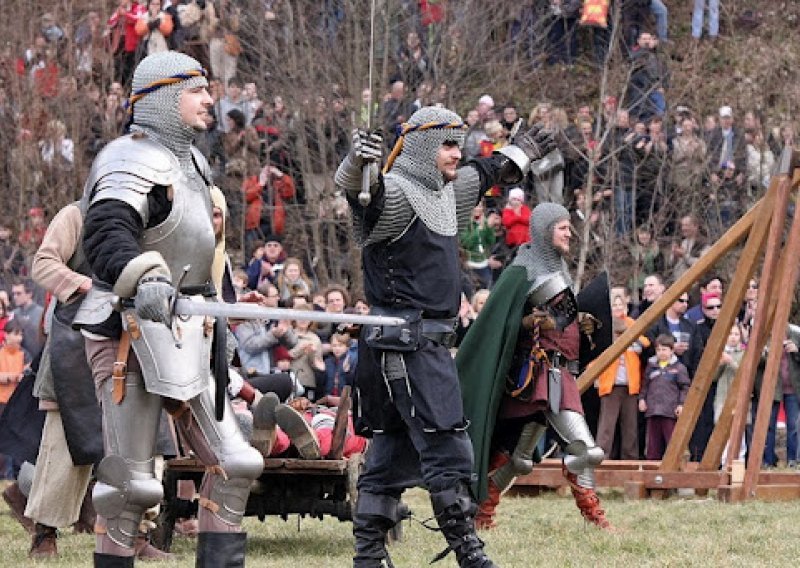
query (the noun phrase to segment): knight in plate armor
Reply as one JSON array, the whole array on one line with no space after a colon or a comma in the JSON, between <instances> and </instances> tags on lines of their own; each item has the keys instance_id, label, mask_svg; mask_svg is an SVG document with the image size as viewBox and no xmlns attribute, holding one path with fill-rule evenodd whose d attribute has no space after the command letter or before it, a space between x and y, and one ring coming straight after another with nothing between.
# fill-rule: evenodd
<instances>
[{"instance_id":1,"label":"knight in plate armor","mask_svg":"<svg viewBox=\"0 0 800 568\"><path fill-rule=\"evenodd\" d=\"M212 222L210 166L192 143L196 134L205 129L211 103L204 71L196 60L176 52L162 52L144 58L134 72L130 102L131 132L109 143L95 159L87 181L81 206L85 212L83 246L95 283L74 320L86 337L86 349L102 410L105 456L99 465L93 499L98 514L95 566L133 566L133 543L144 511L162 499L163 489L154 472L154 446L162 407L170 412L180 433L208 468L199 493L197 567L243 566L246 538L240 527L251 483L264 470L261 456L242 436L230 405L216 409L211 364L212 330L221 327L203 316L173 318L170 304L178 292L198 302L217 301L211 273L216 244ZM112 310L111 296L121 298L125 308L119 313Z\"/></svg>"},{"instance_id":2,"label":"knight in plate armor","mask_svg":"<svg viewBox=\"0 0 800 568\"><path fill-rule=\"evenodd\" d=\"M596 444L585 419L577 382L581 334L592 336L602 321L587 312L579 312L579 304L571 289L572 283L564 258L569 252L571 230L568 211L560 204L542 203L533 210L530 224L531 242L521 247L514 261L501 275L480 315L464 339L456 359L461 378L466 413L471 423L470 432L475 452L478 494L482 502L475 521L480 528L491 528L495 523L495 511L503 492L509 488L516 477L530 472L533 468L535 448L549 424L561 439L565 452L562 471L585 520L605 529L611 528L594 490L594 468L604 460L604 451Z\"/></svg>"},{"instance_id":3,"label":"knight in plate armor","mask_svg":"<svg viewBox=\"0 0 800 568\"><path fill-rule=\"evenodd\" d=\"M486 189L496 184L508 185L518 181L528 172L531 161L539 159L555 147L551 135L537 127L521 136L513 143L492 156L459 165L467 127L456 113L443 108L425 107L415 112L402 127L401 135L380 174L381 137L373 133L355 132L352 151L337 168L336 186L345 193L352 208L354 232L362 247L366 297L374 313L404 317L406 325L362 327L356 383L356 427L359 433L373 438L364 471L358 481L359 497L354 517L355 568L372 568L392 565L385 546L386 534L400 519L399 498L406 488L422 485L430 492L434 514L448 546L440 557L454 550L459 566L474 568L494 567L474 529L475 501L469 489L473 465L455 365L450 352L460 300L459 231L467 225L472 210Z\"/></svg>"}]
</instances>

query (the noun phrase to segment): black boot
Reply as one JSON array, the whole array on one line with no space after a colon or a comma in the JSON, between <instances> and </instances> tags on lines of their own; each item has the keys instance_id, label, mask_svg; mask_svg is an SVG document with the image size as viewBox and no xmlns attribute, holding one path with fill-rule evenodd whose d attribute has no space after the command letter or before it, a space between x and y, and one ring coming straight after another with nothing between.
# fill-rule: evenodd
<instances>
[{"instance_id":1,"label":"black boot","mask_svg":"<svg viewBox=\"0 0 800 568\"><path fill-rule=\"evenodd\" d=\"M361 492L356 505L357 509L353 516L353 532L355 539L355 556L353 562L353 568L394 568L386 548L387 533L403 518L398 500L390 496Z\"/></svg>"},{"instance_id":2,"label":"black boot","mask_svg":"<svg viewBox=\"0 0 800 568\"><path fill-rule=\"evenodd\" d=\"M95 552L94 555L94 568L133 568L134 564L134 557L132 556L125 557L99 553Z\"/></svg>"},{"instance_id":3,"label":"black boot","mask_svg":"<svg viewBox=\"0 0 800 568\"><path fill-rule=\"evenodd\" d=\"M246 541L246 533L242 532L221 533L217 532L199 532L198 537L195 568L244 568Z\"/></svg>"},{"instance_id":4,"label":"black boot","mask_svg":"<svg viewBox=\"0 0 800 568\"><path fill-rule=\"evenodd\" d=\"M437 556L434 562L444 558L451 550L455 552L457 561L460 568L498 568L488 557L483 550L484 543L476 535L474 524L474 517L477 510L477 506L468 489L464 484L454 488L430 494L435 516L440 528L448 543L448 548Z\"/></svg>"}]
</instances>

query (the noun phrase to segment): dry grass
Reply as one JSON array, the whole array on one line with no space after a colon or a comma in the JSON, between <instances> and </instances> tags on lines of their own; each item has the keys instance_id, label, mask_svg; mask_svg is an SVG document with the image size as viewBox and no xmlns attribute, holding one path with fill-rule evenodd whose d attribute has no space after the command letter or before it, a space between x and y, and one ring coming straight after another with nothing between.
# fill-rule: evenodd
<instances>
[{"instance_id":1,"label":"dry grass","mask_svg":"<svg viewBox=\"0 0 800 568\"><path fill-rule=\"evenodd\" d=\"M551 495L540 497L508 497L501 506L500 528L483 535L493 560L505 568L519 568L533 566L795 566L800 555L800 503L751 503L744 505L726 505L710 499L670 500L659 502L624 502L617 493L602 496L608 516L621 532L610 534L585 526L570 498ZM352 541L349 524L331 520L292 519L286 522L273 517L262 523L255 519L246 519L245 525L249 535L247 566L263 568L343 568L351 565ZM398 568L424 567L442 547L442 538L411 521L406 523L404 542L392 546L393 559ZM0 512L0 567L17 567L34 565L26 556L30 540L9 516L4 504ZM86 535L75 536L66 530L57 543L62 557L57 561L39 561L36 565L80 567L91 566L92 538ZM178 561L158 565L188 567L194 565L194 541L176 537L174 549L179 555ZM418 517L425 518L431 511L423 491L412 491L406 499ZM436 566L456 566L451 557Z\"/></svg>"}]
</instances>

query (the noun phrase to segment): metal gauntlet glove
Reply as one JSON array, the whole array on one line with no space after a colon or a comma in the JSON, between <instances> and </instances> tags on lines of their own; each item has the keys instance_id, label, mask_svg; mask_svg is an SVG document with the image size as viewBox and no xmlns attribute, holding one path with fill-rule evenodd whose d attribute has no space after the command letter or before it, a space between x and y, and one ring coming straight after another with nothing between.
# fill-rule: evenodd
<instances>
[{"instance_id":1,"label":"metal gauntlet glove","mask_svg":"<svg viewBox=\"0 0 800 568\"><path fill-rule=\"evenodd\" d=\"M134 299L136 312L139 317L157 322L161 322L171 327L170 302L176 291L168 279L162 276L144 276L139 281L136 295Z\"/></svg>"}]
</instances>

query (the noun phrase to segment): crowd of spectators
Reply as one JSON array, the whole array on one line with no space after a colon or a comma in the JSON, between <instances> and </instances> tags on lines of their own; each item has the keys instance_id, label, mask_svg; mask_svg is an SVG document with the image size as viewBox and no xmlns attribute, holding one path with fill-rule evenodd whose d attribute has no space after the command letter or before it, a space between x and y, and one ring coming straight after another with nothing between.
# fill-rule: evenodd
<instances>
[{"instance_id":1,"label":"crowd of spectators","mask_svg":"<svg viewBox=\"0 0 800 568\"><path fill-rule=\"evenodd\" d=\"M394 62L386 88L373 96L368 87L355 102L338 85L296 101L266 90L265 77L255 76L242 22L249 15L231 0L120 0L109 15L93 10L68 23L46 12L30 45L18 52L4 50L0 70L0 114L8 126L0 132L0 142L11 149L3 165L4 183L33 194L25 216L0 228L1 291L13 291L13 304L0 296L4 323L15 309L21 322L32 318L24 296L45 302L27 282L30 260L45 230L49 195L75 195L95 154L125 130L132 69L144 55L171 48L194 56L208 69L214 121L197 141L230 205L229 243L243 251L235 273L239 291L258 290L275 305L336 311L369 309L364 298L350 298L358 277L350 272L346 202L333 188L333 172L349 148L350 129L370 117L383 129L389 152L399 124L422 105L455 104L469 127L463 159L490 154L536 123L555 131L561 151L545 158L519 187L493 187L475 209L469 228L462 234L464 270L460 336L477 315L500 272L527 239L530 210L541 201L555 201L570 207L579 247L586 247L589 265L621 267L611 275L626 289L612 299L624 323L658 298L658 290L692 266L716 239L765 191L777 156L795 141L791 124L768 125L758 109L735 109L722 99L711 113L669 99L670 61L669 13L663 0L621 0L620 47L610 45L611 27L581 25L581 0L553 0L522 5L506 29L509 45L529 57L533 66L574 66L582 46L591 45L593 61L601 66L619 51L629 68L628 79L617 94L606 93L596 110L589 100L574 106L558 101L539 101L526 108L490 88L474 104L453 98L438 66L459 58L466 38L458 26L447 26L446 8L459 13L455 2L407 1L408 21L396 30ZM292 371L312 397L336 394L351 380L357 354L347 330L294 324L240 325L236 332L244 367L255 372ZM723 293L702 283L692 317L684 317L686 303L679 300L668 311L659 329L640 342L640 352L626 356L627 368L640 361L639 375L609 371L608 393L627 390L631 400L620 397L628 416L636 416L648 379L647 358L672 350L651 362L661 374L674 355L692 375ZM289 239L291 222L331 220L318 237L333 250L328 263L340 284L320 287L331 278L316 272L318 261L304 244ZM786 366L775 405L785 404L795 463L798 407L794 363ZM729 381L756 308L751 297L742 312L739 343L733 341L720 362L719 385ZM347 14L343 2L331 1L320 8L318 26L332 42ZM706 3L710 20L707 37L718 37L718 1L695 1L691 36L700 42ZM35 357L38 327L23 329L22 347ZM282 1L264 2L264 21L280 19ZM641 435L635 441L622 437L625 458L645 440ZM301 340L291 349L280 341L290 330ZM798 343L788 338L787 357L794 362ZM609 440L608 431L602 439L609 455L620 455ZM775 465L774 446L768 446L767 464ZM289 207L301 212L299 217L287 218Z\"/></svg>"}]
</instances>

